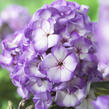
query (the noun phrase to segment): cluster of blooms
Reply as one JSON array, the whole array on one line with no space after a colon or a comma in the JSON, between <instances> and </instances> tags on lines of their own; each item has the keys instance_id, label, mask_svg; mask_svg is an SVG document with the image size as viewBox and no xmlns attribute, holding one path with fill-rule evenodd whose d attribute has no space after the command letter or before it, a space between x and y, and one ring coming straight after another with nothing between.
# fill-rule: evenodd
<instances>
[{"instance_id":1,"label":"cluster of blooms","mask_svg":"<svg viewBox=\"0 0 109 109\"><path fill-rule=\"evenodd\" d=\"M87 15L88 7L83 5L80 5L74 2L69 2L62 0L57 0L49 5L45 5L35 13L26 28L24 28L20 31L16 32L13 36L6 38L2 43L2 53L0 56L0 63L2 67L7 69L10 73L10 76L14 85L18 87L18 91L19 95L28 100L32 93L36 109L48 109L53 102L60 106L71 107L75 107L75 109L100 109L98 105L103 97L98 98L95 102L96 97L94 94L94 90L90 88L92 82L101 81L103 80L102 74L98 69L98 61L96 55L96 44L93 37L93 24ZM108 99L108 97L105 98Z\"/></svg>"},{"instance_id":2,"label":"cluster of blooms","mask_svg":"<svg viewBox=\"0 0 109 109\"><path fill-rule=\"evenodd\" d=\"M96 53L98 60L98 70L102 73L103 79L104 80L109 80L109 0L105 0L105 3L103 0L99 0L100 5L99 12L99 20L95 25L95 29L94 27L95 34L94 34L96 41L98 50L97 48L97 55ZM101 108L108 109L109 107L109 96L101 96L99 97L98 97L96 101L93 102L95 107L95 109L103 109Z\"/></svg>"},{"instance_id":3,"label":"cluster of blooms","mask_svg":"<svg viewBox=\"0 0 109 109\"><path fill-rule=\"evenodd\" d=\"M98 44L98 48L100 48L96 50L98 50L98 54L97 54L99 62L99 63L98 67L99 71L103 73L103 78L106 78L104 79L109 80L109 1L107 0L105 1L107 2L100 1L101 5L100 6L99 17L99 21L96 26L95 33L96 39Z\"/></svg>"},{"instance_id":4,"label":"cluster of blooms","mask_svg":"<svg viewBox=\"0 0 109 109\"><path fill-rule=\"evenodd\" d=\"M24 7L17 5L11 5L9 6L2 11L0 15L0 40L3 40L5 37L10 35L15 32L19 30L24 29L24 28L28 22L29 22L31 17L27 10L27 9L24 8Z\"/></svg>"}]
</instances>

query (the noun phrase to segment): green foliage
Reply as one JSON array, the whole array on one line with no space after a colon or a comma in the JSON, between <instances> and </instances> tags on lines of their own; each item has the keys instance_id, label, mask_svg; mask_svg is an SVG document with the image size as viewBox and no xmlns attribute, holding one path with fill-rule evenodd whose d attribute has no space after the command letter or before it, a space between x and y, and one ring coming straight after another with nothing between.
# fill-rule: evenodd
<instances>
[{"instance_id":1,"label":"green foliage","mask_svg":"<svg viewBox=\"0 0 109 109\"><path fill-rule=\"evenodd\" d=\"M0 71L0 109L8 109L6 108L8 104L8 102L9 100L13 102L15 108L16 106L17 108L18 103L20 99L20 98L17 93L16 91L16 87L14 87L9 77L9 74L6 70L2 69Z\"/></svg>"},{"instance_id":2,"label":"green foliage","mask_svg":"<svg viewBox=\"0 0 109 109\"><path fill-rule=\"evenodd\" d=\"M106 81L102 82L97 82L92 84L93 89L95 90L95 94L98 96L105 95L109 95L109 81Z\"/></svg>"}]
</instances>

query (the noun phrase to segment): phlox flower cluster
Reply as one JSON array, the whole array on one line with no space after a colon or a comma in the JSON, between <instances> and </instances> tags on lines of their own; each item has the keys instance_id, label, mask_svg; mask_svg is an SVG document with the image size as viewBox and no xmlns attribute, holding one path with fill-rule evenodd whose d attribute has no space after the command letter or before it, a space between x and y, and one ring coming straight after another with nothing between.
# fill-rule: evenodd
<instances>
[{"instance_id":1,"label":"phlox flower cluster","mask_svg":"<svg viewBox=\"0 0 109 109\"><path fill-rule=\"evenodd\" d=\"M98 102L102 97L97 99L95 102L96 97L92 88L91 90L91 82L98 82L104 80L101 72L98 68L98 59L96 55L97 48L93 32L93 28L95 23L91 22L87 14L88 10L88 7L84 5L80 5L74 2L70 2L62 0L57 0L49 5L45 5L36 12L29 21L28 25L23 27L20 31L15 32L11 37L8 37L2 41L2 52L0 56L0 63L2 67L7 69L10 73L10 75L12 82L17 88L17 90L20 96L25 99L29 99L33 95L33 100L35 104L35 109L47 109L54 103L60 106L69 107L75 107L75 109L100 109L96 108ZM16 28L17 26L21 26L19 22L15 21L19 25L12 24L11 26Z\"/></svg>"}]
</instances>

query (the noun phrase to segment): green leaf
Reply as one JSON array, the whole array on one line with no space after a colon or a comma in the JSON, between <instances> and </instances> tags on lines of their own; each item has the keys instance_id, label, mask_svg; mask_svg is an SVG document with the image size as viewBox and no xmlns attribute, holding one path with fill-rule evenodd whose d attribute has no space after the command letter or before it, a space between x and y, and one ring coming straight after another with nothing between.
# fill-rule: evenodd
<instances>
[{"instance_id":1,"label":"green leaf","mask_svg":"<svg viewBox=\"0 0 109 109\"><path fill-rule=\"evenodd\" d=\"M12 101L14 107L17 107L18 104L20 99L22 99L18 96L16 95L18 95L16 89L16 87L12 84L11 80L2 80L4 79L0 80L0 107L1 107L3 108L0 108L1 109L7 109L3 107L6 107L4 106L8 107L7 106L9 100Z\"/></svg>"},{"instance_id":2,"label":"green leaf","mask_svg":"<svg viewBox=\"0 0 109 109\"><path fill-rule=\"evenodd\" d=\"M106 82L97 82L92 84L92 88L95 90L95 94L98 96L105 95L109 95L109 81L104 81Z\"/></svg>"},{"instance_id":3,"label":"green leaf","mask_svg":"<svg viewBox=\"0 0 109 109\"><path fill-rule=\"evenodd\" d=\"M9 80L10 79L9 76L9 72L7 70L0 68L0 80Z\"/></svg>"}]
</instances>

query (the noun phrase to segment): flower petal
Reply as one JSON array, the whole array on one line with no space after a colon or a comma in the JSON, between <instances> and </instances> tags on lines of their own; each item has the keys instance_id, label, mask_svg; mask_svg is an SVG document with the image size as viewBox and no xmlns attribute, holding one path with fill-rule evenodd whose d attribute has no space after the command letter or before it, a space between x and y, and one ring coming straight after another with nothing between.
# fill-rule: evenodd
<instances>
[{"instance_id":1,"label":"flower petal","mask_svg":"<svg viewBox=\"0 0 109 109\"><path fill-rule=\"evenodd\" d=\"M12 63L13 58L8 54L6 56L0 55L0 64L9 65Z\"/></svg>"},{"instance_id":2,"label":"flower petal","mask_svg":"<svg viewBox=\"0 0 109 109\"><path fill-rule=\"evenodd\" d=\"M56 47L52 49L53 54L57 59L59 61L63 61L67 55L67 50L63 47Z\"/></svg>"},{"instance_id":3,"label":"flower petal","mask_svg":"<svg viewBox=\"0 0 109 109\"><path fill-rule=\"evenodd\" d=\"M53 67L55 67L57 65L57 61L55 57L51 54L48 54L45 58L42 63L42 67L46 69Z\"/></svg>"},{"instance_id":4,"label":"flower petal","mask_svg":"<svg viewBox=\"0 0 109 109\"><path fill-rule=\"evenodd\" d=\"M80 105L75 108L78 109L95 109L92 103L92 100L90 99L87 100L86 98Z\"/></svg>"},{"instance_id":5,"label":"flower petal","mask_svg":"<svg viewBox=\"0 0 109 109\"><path fill-rule=\"evenodd\" d=\"M48 40L48 48L52 47L56 45L59 39L59 36L55 34L51 35L49 35Z\"/></svg>"},{"instance_id":6,"label":"flower petal","mask_svg":"<svg viewBox=\"0 0 109 109\"><path fill-rule=\"evenodd\" d=\"M61 73L60 69L57 68L59 67L52 67L54 68L50 68L47 72L47 77L48 77L50 81L57 82L55 83L61 82Z\"/></svg>"},{"instance_id":7,"label":"flower petal","mask_svg":"<svg viewBox=\"0 0 109 109\"><path fill-rule=\"evenodd\" d=\"M73 105L73 107L79 104L84 97L85 93L84 95L84 90L83 89L79 90L81 89L77 90L75 93L71 94L70 94L66 91L57 91L55 100L56 102L59 106L72 107ZM83 95L81 97L77 97L80 95Z\"/></svg>"},{"instance_id":8,"label":"flower petal","mask_svg":"<svg viewBox=\"0 0 109 109\"><path fill-rule=\"evenodd\" d=\"M33 36L35 42L36 41L38 40L38 41L42 39L44 37L45 33L41 28L38 28L37 30L33 32L33 33L34 38Z\"/></svg>"},{"instance_id":9,"label":"flower petal","mask_svg":"<svg viewBox=\"0 0 109 109\"><path fill-rule=\"evenodd\" d=\"M74 55L70 55L66 57L64 61L64 65L68 70L72 72L73 71L74 71L77 65L77 61L75 56Z\"/></svg>"},{"instance_id":10,"label":"flower petal","mask_svg":"<svg viewBox=\"0 0 109 109\"><path fill-rule=\"evenodd\" d=\"M73 72L70 71L65 68L64 68L62 69L61 70L61 82L67 81L70 80L73 75Z\"/></svg>"},{"instance_id":11,"label":"flower petal","mask_svg":"<svg viewBox=\"0 0 109 109\"><path fill-rule=\"evenodd\" d=\"M46 19L50 18L51 16L51 12L49 10L45 10L40 14L41 18Z\"/></svg>"},{"instance_id":12,"label":"flower petal","mask_svg":"<svg viewBox=\"0 0 109 109\"><path fill-rule=\"evenodd\" d=\"M34 96L33 100L35 103L35 109L48 109L52 103L52 99L50 94L51 93L48 92L44 93L38 94Z\"/></svg>"},{"instance_id":13,"label":"flower petal","mask_svg":"<svg viewBox=\"0 0 109 109\"><path fill-rule=\"evenodd\" d=\"M95 109L109 109L109 96L100 96L96 99L98 100L93 101L93 102Z\"/></svg>"},{"instance_id":14,"label":"flower petal","mask_svg":"<svg viewBox=\"0 0 109 109\"><path fill-rule=\"evenodd\" d=\"M4 40L5 47L11 49L16 48L24 38L24 34L22 33L17 33L16 32L15 37L10 37L12 38L8 37Z\"/></svg>"},{"instance_id":15,"label":"flower petal","mask_svg":"<svg viewBox=\"0 0 109 109\"><path fill-rule=\"evenodd\" d=\"M42 23L42 28L45 33L51 33L50 30L51 32L51 27L49 22L46 20L45 19Z\"/></svg>"},{"instance_id":16,"label":"flower petal","mask_svg":"<svg viewBox=\"0 0 109 109\"><path fill-rule=\"evenodd\" d=\"M34 44L36 49L39 50L43 50L47 49L47 37L45 35L44 31L43 31L40 29L39 29L35 32L34 33L35 35L34 40Z\"/></svg>"},{"instance_id":17,"label":"flower petal","mask_svg":"<svg viewBox=\"0 0 109 109\"><path fill-rule=\"evenodd\" d=\"M42 78L46 76L39 71L37 66L33 65L27 65L25 68L25 73L30 77L38 77Z\"/></svg>"},{"instance_id":18,"label":"flower petal","mask_svg":"<svg viewBox=\"0 0 109 109\"><path fill-rule=\"evenodd\" d=\"M18 94L23 98L28 99L30 97L30 93L29 92L26 88L22 87L19 87L17 90Z\"/></svg>"},{"instance_id":19,"label":"flower petal","mask_svg":"<svg viewBox=\"0 0 109 109\"><path fill-rule=\"evenodd\" d=\"M46 80L44 81L39 80L39 85L38 82L35 82L32 86L31 84L31 89L30 89L34 94L47 92L48 91L50 90L52 86L51 83L50 83L47 81Z\"/></svg>"},{"instance_id":20,"label":"flower petal","mask_svg":"<svg viewBox=\"0 0 109 109\"><path fill-rule=\"evenodd\" d=\"M47 49L47 38L43 38L43 39L35 43L35 48L38 50L42 50L42 51Z\"/></svg>"}]
</instances>

